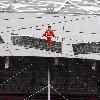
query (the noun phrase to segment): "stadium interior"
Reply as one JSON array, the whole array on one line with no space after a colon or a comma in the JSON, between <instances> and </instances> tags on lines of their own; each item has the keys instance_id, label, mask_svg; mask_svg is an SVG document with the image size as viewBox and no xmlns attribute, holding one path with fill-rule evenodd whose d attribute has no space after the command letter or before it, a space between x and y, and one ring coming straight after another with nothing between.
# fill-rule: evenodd
<instances>
[{"instance_id":1,"label":"stadium interior","mask_svg":"<svg viewBox=\"0 0 100 100\"><path fill-rule=\"evenodd\" d=\"M67 58L62 57L57 58L49 57L43 57L23 56L7 56L3 57L4 56L0 57L0 100L47 100L48 96L48 67L50 71L50 83L51 87L50 92L51 96L51 100L100 100L100 66L100 61L98 60L85 59Z\"/></svg>"}]
</instances>

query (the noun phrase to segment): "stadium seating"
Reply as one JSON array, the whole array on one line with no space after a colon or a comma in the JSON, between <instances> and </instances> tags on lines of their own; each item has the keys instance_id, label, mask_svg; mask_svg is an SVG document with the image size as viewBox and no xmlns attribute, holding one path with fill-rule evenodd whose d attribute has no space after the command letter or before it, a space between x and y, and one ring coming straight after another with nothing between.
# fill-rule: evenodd
<instances>
[{"instance_id":1,"label":"stadium seating","mask_svg":"<svg viewBox=\"0 0 100 100\"><path fill-rule=\"evenodd\" d=\"M52 52L61 53L62 51L61 46L62 46L61 42L52 41L52 44L50 49L48 49L47 42L45 39L36 38L27 36L12 36L11 38L13 45L23 46L26 47L38 49L43 50L49 51L50 50ZM27 40L27 41L26 42L26 40Z\"/></svg>"}]
</instances>

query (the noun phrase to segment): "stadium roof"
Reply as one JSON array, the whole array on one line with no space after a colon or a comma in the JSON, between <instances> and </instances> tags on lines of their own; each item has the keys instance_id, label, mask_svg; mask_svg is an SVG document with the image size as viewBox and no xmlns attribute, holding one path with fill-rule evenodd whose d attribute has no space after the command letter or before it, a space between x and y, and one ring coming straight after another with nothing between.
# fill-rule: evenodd
<instances>
[{"instance_id":1,"label":"stadium roof","mask_svg":"<svg viewBox=\"0 0 100 100\"><path fill-rule=\"evenodd\" d=\"M96 0L54 0L56 1L52 0L0 0L0 10L1 12L4 11L10 12L8 11L17 12L26 12L41 13L62 13L66 14L71 13L89 14L99 14L100 12L100 1Z\"/></svg>"}]
</instances>

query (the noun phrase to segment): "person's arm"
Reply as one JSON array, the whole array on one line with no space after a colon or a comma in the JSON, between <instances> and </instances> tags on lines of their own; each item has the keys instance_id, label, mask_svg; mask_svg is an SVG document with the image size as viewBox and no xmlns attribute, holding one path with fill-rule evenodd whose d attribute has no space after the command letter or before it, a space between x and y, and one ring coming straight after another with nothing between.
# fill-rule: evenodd
<instances>
[{"instance_id":1,"label":"person's arm","mask_svg":"<svg viewBox=\"0 0 100 100\"><path fill-rule=\"evenodd\" d=\"M46 30L42 37L45 36L46 36L47 32Z\"/></svg>"},{"instance_id":2,"label":"person's arm","mask_svg":"<svg viewBox=\"0 0 100 100\"><path fill-rule=\"evenodd\" d=\"M53 32L52 30L52 36L55 37L54 33Z\"/></svg>"}]
</instances>

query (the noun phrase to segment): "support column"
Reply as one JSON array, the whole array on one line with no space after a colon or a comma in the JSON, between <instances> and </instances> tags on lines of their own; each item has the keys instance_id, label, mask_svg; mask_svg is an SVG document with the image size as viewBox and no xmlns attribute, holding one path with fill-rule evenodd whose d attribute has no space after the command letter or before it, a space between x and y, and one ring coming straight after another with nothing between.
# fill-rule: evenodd
<instances>
[{"instance_id":1,"label":"support column","mask_svg":"<svg viewBox=\"0 0 100 100\"><path fill-rule=\"evenodd\" d=\"M54 60L54 65L58 65L59 61L57 57L55 57Z\"/></svg>"},{"instance_id":2,"label":"support column","mask_svg":"<svg viewBox=\"0 0 100 100\"><path fill-rule=\"evenodd\" d=\"M5 59L5 69L9 68L10 63L10 59L11 58L7 57Z\"/></svg>"},{"instance_id":3,"label":"support column","mask_svg":"<svg viewBox=\"0 0 100 100\"><path fill-rule=\"evenodd\" d=\"M96 60L93 60L92 63L92 67L91 65L92 69L93 70L95 71L96 69Z\"/></svg>"},{"instance_id":4,"label":"support column","mask_svg":"<svg viewBox=\"0 0 100 100\"><path fill-rule=\"evenodd\" d=\"M49 64L48 67L48 100L50 100L50 73Z\"/></svg>"}]
</instances>

